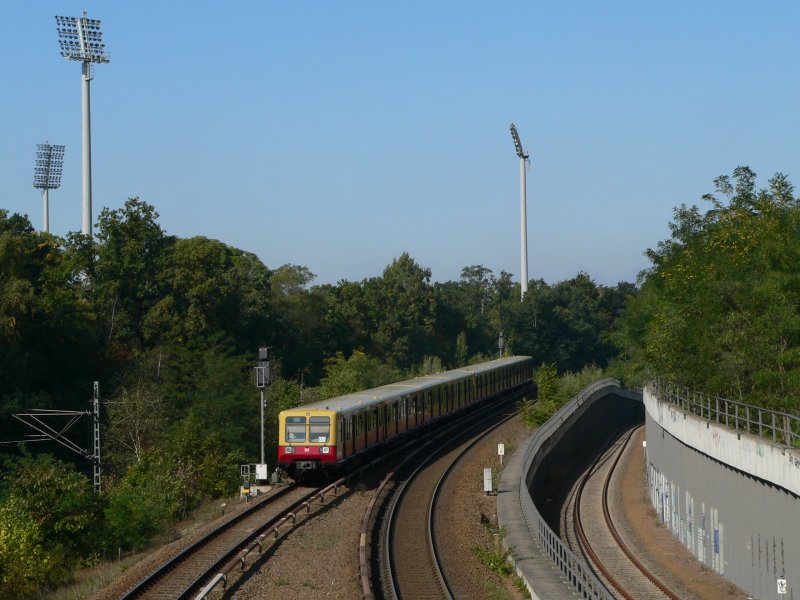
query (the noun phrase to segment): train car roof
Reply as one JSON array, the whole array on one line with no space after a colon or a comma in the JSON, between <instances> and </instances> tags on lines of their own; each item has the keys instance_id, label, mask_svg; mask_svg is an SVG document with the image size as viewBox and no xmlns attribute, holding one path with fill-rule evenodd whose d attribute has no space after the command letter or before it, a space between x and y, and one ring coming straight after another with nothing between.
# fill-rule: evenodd
<instances>
[{"instance_id":1,"label":"train car roof","mask_svg":"<svg viewBox=\"0 0 800 600\"><path fill-rule=\"evenodd\" d=\"M466 366L456 369L435 374L427 375L370 389L332 398L326 400L299 406L289 410L293 411L316 410L333 410L346 413L370 405L393 400L411 393L429 388L442 383L457 381L502 367L523 362L531 358L526 356L511 356Z\"/></svg>"}]
</instances>

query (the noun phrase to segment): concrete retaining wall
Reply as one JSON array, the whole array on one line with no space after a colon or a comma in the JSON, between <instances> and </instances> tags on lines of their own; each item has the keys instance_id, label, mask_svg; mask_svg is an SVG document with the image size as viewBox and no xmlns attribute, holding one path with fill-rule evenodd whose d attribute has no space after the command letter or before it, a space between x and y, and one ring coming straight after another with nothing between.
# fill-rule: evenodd
<instances>
[{"instance_id":1,"label":"concrete retaining wall","mask_svg":"<svg viewBox=\"0 0 800 600\"><path fill-rule=\"evenodd\" d=\"M685 413L675 406L659 400L646 388L644 392L649 483L651 501L661 520L697 559L755 597L800 600L800 452L743 434L739 435L716 424Z\"/></svg>"}]
</instances>

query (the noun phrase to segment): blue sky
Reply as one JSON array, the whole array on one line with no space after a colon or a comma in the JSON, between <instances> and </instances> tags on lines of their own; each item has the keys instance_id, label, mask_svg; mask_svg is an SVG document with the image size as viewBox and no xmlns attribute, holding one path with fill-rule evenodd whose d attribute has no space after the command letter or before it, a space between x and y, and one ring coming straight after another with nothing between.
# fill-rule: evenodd
<instances>
[{"instance_id":1,"label":"blue sky","mask_svg":"<svg viewBox=\"0 0 800 600\"><path fill-rule=\"evenodd\" d=\"M133 195L155 206L166 233L184 237L203 235L255 253L269 268L291 263L307 266L322 284L375 276L404 251L433 272L434 281L457 280L463 267L478 264L519 277L519 164L508 129L513 120L533 163L527 177L529 276L553 283L585 272L604 285L633 280L648 263L642 252L668 237L672 209L713 190L713 178L746 164L758 172L760 187L778 170L800 186L800 81L800 2L587 2L273 2L131 2L2 0L4 84L0 100L4 128L0 140L0 208L28 214L37 228L43 223L40 193L31 187L37 142L66 145L62 188L51 192L50 231L61 235L81 228L81 65L60 58L54 15L100 18L111 63L96 66L92 90L94 223L102 207L119 208Z\"/></svg>"}]
</instances>

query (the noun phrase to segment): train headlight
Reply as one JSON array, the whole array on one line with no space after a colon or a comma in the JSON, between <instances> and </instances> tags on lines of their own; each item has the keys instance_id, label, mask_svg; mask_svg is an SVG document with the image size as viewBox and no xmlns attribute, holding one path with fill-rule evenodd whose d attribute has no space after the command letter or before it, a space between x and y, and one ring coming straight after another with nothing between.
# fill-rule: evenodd
<instances>
[{"instance_id":1,"label":"train headlight","mask_svg":"<svg viewBox=\"0 0 800 600\"><path fill-rule=\"evenodd\" d=\"M288 446L284 448L284 453L287 454L292 454L295 448Z\"/></svg>"},{"instance_id":2,"label":"train headlight","mask_svg":"<svg viewBox=\"0 0 800 600\"><path fill-rule=\"evenodd\" d=\"M325 446L321 447L321 453L324 454L328 454L330 453L330 449L328 446Z\"/></svg>"}]
</instances>

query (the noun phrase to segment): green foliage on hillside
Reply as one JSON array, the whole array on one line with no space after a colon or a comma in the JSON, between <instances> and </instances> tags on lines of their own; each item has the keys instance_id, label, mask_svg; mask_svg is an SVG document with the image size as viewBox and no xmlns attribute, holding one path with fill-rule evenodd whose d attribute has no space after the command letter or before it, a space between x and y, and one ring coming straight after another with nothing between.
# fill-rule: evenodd
<instances>
[{"instance_id":1,"label":"green foliage on hillside","mask_svg":"<svg viewBox=\"0 0 800 600\"><path fill-rule=\"evenodd\" d=\"M560 408L590 384L607 376L603 369L593 364L587 365L578 372L567 371L559 375L554 364L542 364L536 371L535 379L537 387L536 402L527 398L522 400L519 405L522 422L528 427L533 429L543 424L553 416Z\"/></svg>"},{"instance_id":2,"label":"green foliage on hillside","mask_svg":"<svg viewBox=\"0 0 800 600\"><path fill-rule=\"evenodd\" d=\"M53 444L4 449L0 490L0 587L0 596L25 599L64 580L80 564L144 544L204 500L232 493L239 483L239 464L259 461L259 392L252 382L257 347L271 347L273 382L265 391L265 458L270 464L276 455L278 411L297 405L497 356L499 332L504 332L506 353L530 354L559 371L576 370L593 361L605 366L615 353L607 338L635 288L629 283L610 288L595 284L586 273L552 286L535 280L523 303L509 273L496 274L479 264L465 267L458 282L431 283L432 272L403 252L378 277L313 286L314 274L304 266L290 264L269 268L251 253L202 237L183 239L168 235L159 224L155 207L133 197L117 210L104 209L99 215L94 239L75 233L63 238L36 232L27 218L0 209L0 426L10 440L28 433L11 415L31 407L86 411L94 380L100 383L103 456L103 494L92 493L89 463ZM79 426L72 438L83 447L90 445ZM26 454L40 450L56 451L56 456Z\"/></svg>"},{"instance_id":3,"label":"green foliage on hillside","mask_svg":"<svg viewBox=\"0 0 800 600\"><path fill-rule=\"evenodd\" d=\"M707 212L684 205L675 210L671 237L646 253L653 264L642 276L641 293L632 301L617 338L626 355L644 378L657 374L705 392L779 410L797 412L800 393L800 273L797 268L800 257L800 201L793 196L793 187L782 173L770 179L767 189L756 189L754 172L741 166L730 176L716 178L716 194L703 197L711 205Z\"/></svg>"}]
</instances>

